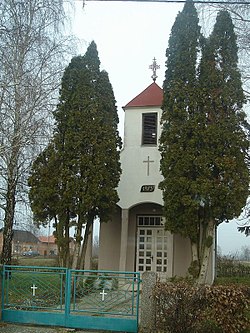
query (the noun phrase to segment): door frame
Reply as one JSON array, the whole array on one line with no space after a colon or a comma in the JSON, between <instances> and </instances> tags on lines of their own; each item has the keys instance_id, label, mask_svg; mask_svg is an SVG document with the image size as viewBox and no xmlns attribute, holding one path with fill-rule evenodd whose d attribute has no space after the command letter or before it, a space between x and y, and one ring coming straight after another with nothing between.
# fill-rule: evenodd
<instances>
[{"instance_id":1,"label":"door frame","mask_svg":"<svg viewBox=\"0 0 250 333\"><path fill-rule=\"evenodd\" d=\"M141 213L136 215L136 223L135 244L135 270L141 273L143 272L139 271L138 254L139 249L138 248L138 236L139 238L138 231L140 229L148 229L163 230L164 228L164 219L162 215L156 214L157 215L149 214L143 214ZM168 231L166 231L167 241L167 271L165 272L156 272L159 276L164 278L166 277L168 278L172 277L173 271L174 249L174 237L172 233ZM155 217L160 218L160 224L158 221L157 225L139 225L137 220L141 217L145 218L146 217L150 218Z\"/></svg>"}]
</instances>

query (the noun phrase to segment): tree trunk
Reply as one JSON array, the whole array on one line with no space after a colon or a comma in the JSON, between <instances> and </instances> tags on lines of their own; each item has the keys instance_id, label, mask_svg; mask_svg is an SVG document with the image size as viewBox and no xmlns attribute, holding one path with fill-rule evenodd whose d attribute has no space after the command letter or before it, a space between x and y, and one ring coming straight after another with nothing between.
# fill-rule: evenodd
<instances>
[{"instance_id":1,"label":"tree trunk","mask_svg":"<svg viewBox=\"0 0 250 333\"><path fill-rule=\"evenodd\" d=\"M85 268L85 260L87 248L89 237L92 237L92 229L91 231L92 222L90 221L88 221L86 227L84 240L81 247L80 260L79 266L81 270Z\"/></svg>"},{"instance_id":2,"label":"tree trunk","mask_svg":"<svg viewBox=\"0 0 250 333\"><path fill-rule=\"evenodd\" d=\"M191 247L192 261L188 270L190 275L194 278L197 278L199 274L200 268L199 251L199 246L198 244L191 241Z\"/></svg>"},{"instance_id":3,"label":"tree trunk","mask_svg":"<svg viewBox=\"0 0 250 333\"><path fill-rule=\"evenodd\" d=\"M72 265L72 269L77 269L77 264L79 256L80 250L80 246L79 242L76 242L74 248L73 256Z\"/></svg>"},{"instance_id":4,"label":"tree trunk","mask_svg":"<svg viewBox=\"0 0 250 333\"><path fill-rule=\"evenodd\" d=\"M60 215L58 219L59 221L56 220L55 224L56 230L56 240L58 248L59 263L60 267L69 267L70 263L69 264L70 259L69 252L69 214L65 215Z\"/></svg>"},{"instance_id":5,"label":"tree trunk","mask_svg":"<svg viewBox=\"0 0 250 333\"><path fill-rule=\"evenodd\" d=\"M13 231L13 227L15 208L16 200L15 202L16 182L14 179L8 179L8 184L6 196L6 205L4 221L3 236L3 245L1 261L2 264L11 264L12 248Z\"/></svg>"},{"instance_id":6,"label":"tree trunk","mask_svg":"<svg viewBox=\"0 0 250 333\"><path fill-rule=\"evenodd\" d=\"M191 242L192 259L193 262L198 261L196 262L200 261L198 259L198 247L197 243L195 243Z\"/></svg>"},{"instance_id":7,"label":"tree trunk","mask_svg":"<svg viewBox=\"0 0 250 333\"><path fill-rule=\"evenodd\" d=\"M197 284L199 285L203 285L207 282L206 281L208 270L209 260L211 253L214 237L215 220L210 220L206 226L204 226L205 230L204 231L205 237L202 242L203 246L202 245L203 250L201 253L202 257L201 258L201 263L199 276L197 280Z\"/></svg>"},{"instance_id":8,"label":"tree trunk","mask_svg":"<svg viewBox=\"0 0 250 333\"><path fill-rule=\"evenodd\" d=\"M64 247L64 267L70 268L70 254L69 245L70 241L69 230L69 211L68 211L66 216L65 225L64 235L65 239Z\"/></svg>"},{"instance_id":9,"label":"tree trunk","mask_svg":"<svg viewBox=\"0 0 250 333\"><path fill-rule=\"evenodd\" d=\"M79 269L79 260L81 247L82 237L82 232L83 224L81 220L81 215L78 216L78 221L77 226L76 235L75 237L76 241L74 249L72 265L72 269Z\"/></svg>"},{"instance_id":10,"label":"tree trunk","mask_svg":"<svg viewBox=\"0 0 250 333\"><path fill-rule=\"evenodd\" d=\"M11 262L12 249L13 229L15 210L16 200L16 196L18 173L18 166L19 146L18 121L16 119L14 129L14 137L11 143L11 147L10 149L11 153L9 157L9 162L7 166L7 188L5 198L6 204L4 221L3 240L3 245L1 261L2 264L10 264Z\"/></svg>"},{"instance_id":11,"label":"tree trunk","mask_svg":"<svg viewBox=\"0 0 250 333\"><path fill-rule=\"evenodd\" d=\"M55 226L56 230L55 235L56 233L56 239L58 250L59 266L62 267L63 267L63 244L62 246L63 238L63 229L59 219L58 221L56 218L55 222Z\"/></svg>"},{"instance_id":12,"label":"tree trunk","mask_svg":"<svg viewBox=\"0 0 250 333\"><path fill-rule=\"evenodd\" d=\"M62 249L61 242L60 243L61 233L59 223L59 222L56 216L54 217L55 223L55 235L56 241L58 252L58 261L59 267L63 267Z\"/></svg>"}]
</instances>

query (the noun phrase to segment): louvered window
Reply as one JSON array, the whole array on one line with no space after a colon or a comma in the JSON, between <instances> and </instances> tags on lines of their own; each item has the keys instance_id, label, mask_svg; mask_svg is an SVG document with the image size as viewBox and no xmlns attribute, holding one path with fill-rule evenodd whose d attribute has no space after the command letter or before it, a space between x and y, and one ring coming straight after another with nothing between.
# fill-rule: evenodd
<instances>
[{"instance_id":1,"label":"louvered window","mask_svg":"<svg viewBox=\"0 0 250 333\"><path fill-rule=\"evenodd\" d=\"M142 114L142 143L143 145L152 144L156 145L157 143L157 113L144 113L146 114Z\"/></svg>"}]
</instances>

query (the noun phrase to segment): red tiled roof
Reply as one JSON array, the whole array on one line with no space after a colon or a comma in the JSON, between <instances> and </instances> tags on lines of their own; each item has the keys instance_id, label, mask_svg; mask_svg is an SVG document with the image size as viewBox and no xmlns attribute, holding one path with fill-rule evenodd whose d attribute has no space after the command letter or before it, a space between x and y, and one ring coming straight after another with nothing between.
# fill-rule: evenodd
<instances>
[{"instance_id":1,"label":"red tiled roof","mask_svg":"<svg viewBox=\"0 0 250 333\"><path fill-rule=\"evenodd\" d=\"M55 238L52 234L51 236L42 236L38 237L39 241L43 243L55 243Z\"/></svg>"},{"instance_id":2,"label":"red tiled roof","mask_svg":"<svg viewBox=\"0 0 250 333\"><path fill-rule=\"evenodd\" d=\"M163 95L163 90L154 82L150 85L143 91L122 108L126 109L126 108L130 107L134 107L153 106L160 106L162 105Z\"/></svg>"}]
</instances>

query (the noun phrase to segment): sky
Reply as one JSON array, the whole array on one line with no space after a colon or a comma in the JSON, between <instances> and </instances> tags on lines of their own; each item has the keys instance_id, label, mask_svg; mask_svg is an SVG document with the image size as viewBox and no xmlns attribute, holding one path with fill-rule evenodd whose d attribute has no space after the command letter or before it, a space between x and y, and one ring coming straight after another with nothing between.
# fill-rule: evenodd
<instances>
[{"instance_id":1,"label":"sky","mask_svg":"<svg viewBox=\"0 0 250 333\"><path fill-rule=\"evenodd\" d=\"M83 2L78 0L75 3L74 13L70 13L72 20L72 33L80 39L78 43L79 49L78 54L84 54L89 44L93 40L96 42L102 69L107 71L113 88L117 103L119 118L120 119L119 130L122 137L123 129L124 113L122 107L152 83L151 77L152 73L149 67L155 57L160 68L157 72L158 77L156 83L161 87L163 82L165 73L165 63L166 59L165 54L168 43L169 35L177 14L183 8L183 4L165 3L123 2L110 2L86 1L83 8ZM246 237L237 231L237 224L235 220L229 223L224 223L218 227L218 244L223 254L234 254L241 249L242 246L250 246L250 237Z\"/></svg>"}]
</instances>

